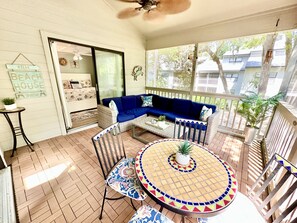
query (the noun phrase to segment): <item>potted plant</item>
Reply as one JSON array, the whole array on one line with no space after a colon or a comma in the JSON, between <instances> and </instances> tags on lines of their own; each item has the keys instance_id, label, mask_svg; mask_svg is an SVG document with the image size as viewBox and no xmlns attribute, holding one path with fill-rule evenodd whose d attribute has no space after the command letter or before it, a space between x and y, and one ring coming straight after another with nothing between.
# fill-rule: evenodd
<instances>
[{"instance_id":1,"label":"potted plant","mask_svg":"<svg viewBox=\"0 0 297 223\"><path fill-rule=\"evenodd\" d=\"M188 165L188 164L190 160L190 153L192 149L192 145L187 141L182 142L178 147L178 150L176 154L176 160L179 164L184 165Z\"/></svg>"},{"instance_id":2,"label":"potted plant","mask_svg":"<svg viewBox=\"0 0 297 223\"><path fill-rule=\"evenodd\" d=\"M245 98L241 99L242 104L241 105L240 109L238 111L242 116L246 118L247 123L244 131L245 133L245 143L249 145L251 145L251 144L254 139L259 128L259 126L258 126L262 121L266 119L272 110L278 103L278 101L282 98L283 94L279 93L276 95L266 99L260 95L253 92L247 92L250 94L245 95Z\"/></svg>"},{"instance_id":3,"label":"potted plant","mask_svg":"<svg viewBox=\"0 0 297 223\"><path fill-rule=\"evenodd\" d=\"M2 104L3 103L6 110L12 110L17 108L15 101L15 99L13 98L3 98L2 100Z\"/></svg>"},{"instance_id":4,"label":"potted plant","mask_svg":"<svg viewBox=\"0 0 297 223\"><path fill-rule=\"evenodd\" d=\"M158 120L158 124L161 128L162 127L166 126L166 121L165 123L166 119L166 116L165 115L161 115L160 117L159 115L157 122Z\"/></svg>"}]
</instances>

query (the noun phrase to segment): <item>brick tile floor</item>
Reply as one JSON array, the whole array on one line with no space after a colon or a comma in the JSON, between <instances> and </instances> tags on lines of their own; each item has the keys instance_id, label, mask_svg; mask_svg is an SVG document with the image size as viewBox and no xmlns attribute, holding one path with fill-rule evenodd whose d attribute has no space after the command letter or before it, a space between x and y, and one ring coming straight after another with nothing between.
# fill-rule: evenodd
<instances>
[{"instance_id":1,"label":"brick tile floor","mask_svg":"<svg viewBox=\"0 0 297 223\"><path fill-rule=\"evenodd\" d=\"M17 153L12 159L9 157L10 153L6 152L5 156L7 161L12 164L14 184L16 193L17 206L19 217L21 223L32 222L54 222L59 223L66 222L113 222L117 223L128 222L134 212L130 204L130 200L126 198L121 200L113 201L107 201L105 205L102 221L98 219L104 188L104 180L102 176L91 140L91 137L101 130L99 128L94 128L65 136L61 136L35 143L34 148L36 152L30 152L27 147L18 148ZM258 144L254 144L249 147L243 144L242 139L221 133L217 133L212 143L205 146L225 160L235 169L239 183L239 191L246 193L259 174L262 168L260 148ZM134 157L136 153L144 144L132 138L130 131L122 133L127 155L129 157ZM163 213L175 222L181 222L181 216L164 209ZM146 134L147 139L152 140L158 139L160 137L150 134ZM146 202L152 206L158 208L160 207L153 201L147 198ZM193 218L187 218L185 222L198 222ZM109 195L117 196L116 192L110 190Z\"/></svg>"}]
</instances>

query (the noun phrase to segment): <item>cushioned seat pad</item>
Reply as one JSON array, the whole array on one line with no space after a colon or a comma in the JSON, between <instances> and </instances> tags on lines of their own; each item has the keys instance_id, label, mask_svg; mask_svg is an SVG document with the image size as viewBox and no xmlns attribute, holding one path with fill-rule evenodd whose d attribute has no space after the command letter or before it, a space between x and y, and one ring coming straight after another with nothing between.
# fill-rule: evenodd
<instances>
[{"instance_id":1,"label":"cushioned seat pad","mask_svg":"<svg viewBox=\"0 0 297 223\"><path fill-rule=\"evenodd\" d=\"M133 158L128 158L120 161L108 176L107 180L107 184L113 189L118 192L133 199L138 200L143 200L145 199L147 195L145 193L142 189L136 176L135 169L134 164L135 166L135 159Z\"/></svg>"},{"instance_id":2,"label":"cushioned seat pad","mask_svg":"<svg viewBox=\"0 0 297 223\"><path fill-rule=\"evenodd\" d=\"M179 114L172 112L166 112L164 115L167 117L165 118L173 122L175 121L175 118L192 119L194 118L188 115Z\"/></svg>"},{"instance_id":3,"label":"cushioned seat pad","mask_svg":"<svg viewBox=\"0 0 297 223\"><path fill-rule=\"evenodd\" d=\"M136 118L145 114L147 114L150 109L150 107L142 107L133 109L127 111L126 114L134 115L135 117Z\"/></svg>"},{"instance_id":4,"label":"cushioned seat pad","mask_svg":"<svg viewBox=\"0 0 297 223\"><path fill-rule=\"evenodd\" d=\"M164 215L159 212L155 209L149 206L143 205L145 206L140 207L137 211L133 216L129 222L130 223L174 223Z\"/></svg>"},{"instance_id":5,"label":"cushioned seat pad","mask_svg":"<svg viewBox=\"0 0 297 223\"><path fill-rule=\"evenodd\" d=\"M135 116L134 114L128 114L125 112L121 112L123 113L119 113L117 117L117 121L119 122L123 122L127 121L132 120L136 117Z\"/></svg>"},{"instance_id":6,"label":"cushioned seat pad","mask_svg":"<svg viewBox=\"0 0 297 223\"><path fill-rule=\"evenodd\" d=\"M148 111L148 115L156 116L157 117L161 115L164 115L167 111L168 113L168 111L156 108L150 108Z\"/></svg>"}]
</instances>

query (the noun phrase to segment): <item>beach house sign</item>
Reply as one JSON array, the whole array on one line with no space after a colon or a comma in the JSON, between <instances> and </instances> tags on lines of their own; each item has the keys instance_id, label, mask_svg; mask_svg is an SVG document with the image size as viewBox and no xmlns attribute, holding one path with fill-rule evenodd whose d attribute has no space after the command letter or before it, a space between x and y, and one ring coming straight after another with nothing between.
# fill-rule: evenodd
<instances>
[{"instance_id":1,"label":"beach house sign","mask_svg":"<svg viewBox=\"0 0 297 223\"><path fill-rule=\"evenodd\" d=\"M6 64L6 68L8 69L9 76L15 92L16 99L26 98L41 97L46 96L45 86L44 85L44 81L41 72L39 71L39 67L33 64L32 65L20 64Z\"/></svg>"}]
</instances>

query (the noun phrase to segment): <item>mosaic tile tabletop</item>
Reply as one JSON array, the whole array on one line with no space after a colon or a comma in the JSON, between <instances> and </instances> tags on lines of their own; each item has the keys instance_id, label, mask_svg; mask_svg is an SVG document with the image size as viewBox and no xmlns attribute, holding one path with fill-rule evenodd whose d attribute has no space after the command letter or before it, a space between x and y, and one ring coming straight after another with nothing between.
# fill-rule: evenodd
<instances>
[{"instance_id":1,"label":"mosaic tile tabletop","mask_svg":"<svg viewBox=\"0 0 297 223\"><path fill-rule=\"evenodd\" d=\"M138 177L140 181L148 193L166 206L177 212L187 215L210 216L220 212L232 202L237 192L237 182L234 171L226 162L220 159L210 151L200 145L194 144L191 154L191 160L188 166L179 165L174 159L178 144L183 140L175 139L162 139L148 144L137 153L135 166Z\"/></svg>"}]
</instances>

